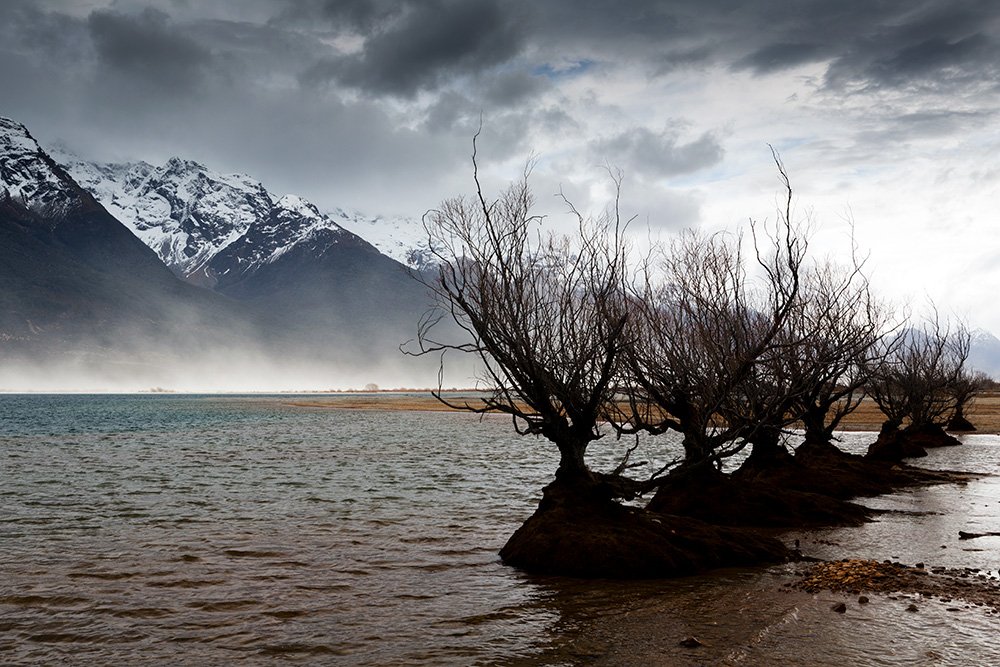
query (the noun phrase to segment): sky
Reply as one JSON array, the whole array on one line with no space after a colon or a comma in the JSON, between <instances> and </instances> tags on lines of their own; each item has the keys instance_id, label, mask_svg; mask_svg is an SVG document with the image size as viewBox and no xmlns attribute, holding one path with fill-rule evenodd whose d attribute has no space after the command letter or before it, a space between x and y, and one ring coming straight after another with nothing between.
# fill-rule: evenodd
<instances>
[{"instance_id":1,"label":"sky","mask_svg":"<svg viewBox=\"0 0 1000 667\"><path fill-rule=\"evenodd\" d=\"M323 208L346 207L370 214L419 216L447 197L472 192L471 139L481 125L477 159L486 191L497 191L535 160L531 181L541 209L557 227L564 218L557 193L563 192L582 211L601 211L613 193L607 169L624 174L620 208L647 235L669 235L685 227L739 230L751 220L773 219L781 191L769 145L779 152L794 186L797 219L810 221L814 253L847 256L852 231L877 286L887 297L919 307L930 298L947 312L1000 335L1000 29L1000 5L992 0L697 0L606 2L591 0L4 0L0 9L0 114L22 121L43 145L62 143L82 157L108 161L141 159L158 164L177 154L219 171L248 173L278 194L298 193Z\"/></svg>"}]
</instances>

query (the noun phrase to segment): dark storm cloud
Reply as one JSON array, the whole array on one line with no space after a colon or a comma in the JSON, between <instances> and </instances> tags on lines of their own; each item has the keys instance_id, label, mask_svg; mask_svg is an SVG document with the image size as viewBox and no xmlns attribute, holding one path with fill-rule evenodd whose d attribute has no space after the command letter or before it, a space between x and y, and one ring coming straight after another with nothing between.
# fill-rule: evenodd
<instances>
[{"instance_id":1,"label":"dark storm cloud","mask_svg":"<svg viewBox=\"0 0 1000 667\"><path fill-rule=\"evenodd\" d=\"M361 52L325 59L307 70L303 78L307 83L314 84L326 79L371 93L410 96L422 89L435 89L445 79L490 69L511 59L522 47L523 33L517 29L512 13L495 0L433 0L412 4L386 27L368 37Z\"/></svg>"},{"instance_id":2,"label":"dark storm cloud","mask_svg":"<svg viewBox=\"0 0 1000 667\"><path fill-rule=\"evenodd\" d=\"M16 54L30 55L42 66L49 62L70 63L78 60L90 51L90 41L88 32L79 20L61 13L44 11L27 0L9 0L3 7L3 19L0 23L0 51L11 55Z\"/></svg>"},{"instance_id":3,"label":"dark storm cloud","mask_svg":"<svg viewBox=\"0 0 1000 667\"><path fill-rule=\"evenodd\" d=\"M551 88L550 82L547 78L516 70L500 73L480 85L479 93L484 104L491 108L514 106L526 101Z\"/></svg>"},{"instance_id":4,"label":"dark storm cloud","mask_svg":"<svg viewBox=\"0 0 1000 667\"><path fill-rule=\"evenodd\" d=\"M191 39L170 23L168 15L155 9L147 8L137 15L126 15L111 11L96 11L89 16L88 25L101 63L126 75L171 89L188 89L198 81L211 58L209 50Z\"/></svg>"},{"instance_id":5,"label":"dark storm cloud","mask_svg":"<svg viewBox=\"0 0 1000 667\"><path fill-rule=\"evenodd\" d=\"M735 69L751 69L760 74L789 68L815 61L821 58L824 50L819 44L803 43L777 43L761 47L733 64Z\"/></svg>"},{"instance_id":6,"label":"dark storm cloud","mask_svg":"<svg viewBox=\"0 0 1000 667\"><path fill-rule=\"evenodd\" d=\"M272 19L272 24L302 26L321 20L327 22L334 30L368 33L403 11L407 3L396 0L288 0Z\"/></svg>"},{"instance_id":7,"label":"dark storm cloud","mask_svg":"<svg viewBox=\"0 0 1000 667\"><path fill-rule=\"evenodd\" d=\"M645 66L651 75L670 73L676 69L714 65L763 75L813 62L828 65L825 83L830 88L902 88L919 85L961 89L974 79L1000 81L997 65L999 45L996 4L984 0L924 1L808 0L792 3L782 0L736 3L723 0L637 0L624 5L597 0L495 3L488 0L387 3L380 0L327 1L287 6L279 16L308 16L325 21L331 29L359 31L366 39L358 52L326 58L312 66L303 80L308 84L327 79L375 94L411 95L420 90L434 90L460 75L491 76L503 71L501 65L531 59L536 72L561 59Z\"/></svg>"},{"instance_id":8,"label":"dark storm cloud","mask_svg":"<svg viewBox=\"0 0 1000 667\"><path fill-rule=\"evenodd\" d=\"M997 81L998 7L988 0L957 0L946 3L937 0L872 2L868 0L805 0L792 3L782 0L735 3L722 0L714 2L690 0L629 2L627 6L592 0L580 2L550 2L533 4L527 30L534 32L533 44L543 53L560 52L575 55L586 52L606 61L625 59L648 64L652 72L668 73L678 68L715 65L765 74L809 63L828 63L830 70L825 83L835 88L846 84L895 88L925 83L961 87L968 79L985 76Z\"/></svg>"},{"instance_id":9,"label":"dark storm cloud","mask_svg":"<svg viewBox=\"0 0 1000 667\"><path fill-rule=\"evenodd\" d=\"M397 212L413 203L442 183L454 183L467 166L469 137L482 115L495 144L482 158L512 159L543 146L555 145L566 165L612 162L639 178L657 179L710 167L723 159L722 128L703 124L724 121L729 112L714 113L689 136L661 130L669 108L626 116L636 99L615 100L621 80L623 95L641 95L645 84L663 100L675 74L693 71L712 78L732 72L766 78L790 68L812 64L816 78L795 90L805 100L814 85L825 110L836 112L849 104L861 131L876 136L939 136L960 131L978 120L951 115L952 100L962 100L962 109L981 112L1000 81L997 3L980 0L799 0L632 0L627 3L581 0L139 0L97 0L0 0L0 90L0 112L25 120L40 139L65 138L79 149L156 160L170 152L201 160L217 168L244 171L306 195L390 212L380 188L390 187ZM688 77L676 94L702 94L698 77ZM884 103L898 92L906 103Z\"/></svg>"},{"instance_id":10,"label":"dark storm cloud","mask_svg":"<svg viewBox=\"0 0 1000 667\"><path fill-rule=\"evenodd\" d=\"M612 137L595 142L590 149L596 160L609 162L626 170L647 177L668 177L689 173L717 164L723 158L723 148L712 134L707 133L688 143L681 143L678 134L669 128L657 134L645 127L635 127Z\"/></svg>"},{"instance_id":11,"label":"dark storm cloud","mask_svg":"<svg viewBox=\"0 0 1000 667\"><path fill-rule=\"evenodd\" d=\"M916 87L960 91L975 82L1000 82L1000 71L997 64L1000 53L1000 37L996 5L982 2L957 2L953 3L926 3L896 20L874 25L856 38L851 48L836 54L827 72L826 81L832 87L850 86L873 89Z\"/></svg>"},{"instance_id":12,"label":"dark storm cloud","mask_svg":"<svg viewBox=\"0 0 1000 667\"><path fill-rule=\"evenodd\" d=\"M379 95L411 96L418 91L436 91L464 78L474 80L508 76L513 71L537 73L565 61L644 66L649 74L668 73L679 68L713 65L765 74L808 63L825 63L829 68L824 82L830 87L890 88L921 84L960 87L976 79L998 80L997 57L1000 50L996 4L987 0L924 1L808 0L792 3L782 0L735 3L727 0L635 0L624 5L603 0L553 0L546 2L480 0L269 0L246 3L185 3L121 0L111 6L132 8L127 12L103 10L92 13L87 23L100 59L123 75L156 75L177 83L195 80L221 46L203 29L196 40L190 34L210 18L240 25L269 14L271 21L256 25L308 42L330 35L354 35L358 45L345 51L328 45L293 64L304 86L327 82ZM5 21L18 24L23 35L36 34L56 51L64 47L50 36L68 33L59 11L32 13L33 21L19 20L32 4L11 0L5 3ZM519 86L508 86L513 98L543 92L522 73ZM175 23L151 5L183 14L185 23ZM498 91L486 100L495 103L504 86L479 81L481 88ZM289 54L277 46L272 57L286 62ZM72 3L44 3L40 6L71 7Z\"/></svg>"}]
</instances>

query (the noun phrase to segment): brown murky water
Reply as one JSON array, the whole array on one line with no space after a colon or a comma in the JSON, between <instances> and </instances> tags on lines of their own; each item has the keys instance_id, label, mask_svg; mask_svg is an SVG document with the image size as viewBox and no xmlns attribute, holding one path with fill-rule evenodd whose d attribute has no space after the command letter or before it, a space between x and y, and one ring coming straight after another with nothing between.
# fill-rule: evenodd
<instances>
[{"instance_id":1,"label":"brown murky water","mask_svg":"<svg viewBox=\"0 0 1000 667\"><path fill-rule=\"evenodd\" d=\"M878 598L837 615L829 607L844 596L782 592L781 584L793 578L795 566L722 572L672 581L613 583L530 577L500 565L495 552L537 503L537 493L556 465L553 453L540 442L511 435L507 420L458 414L316 410L283 405L274 399L176 396L0 396L0 664L167 664L520 665L631 664L818 665L1000 664L999 620L981 609L948 610L944 604L920 600L918 614L904 611L911 599ZM825 557L893 557L948 566L998 567L1000 537L958 542L957 530L1000 530L1000 481L988 478L960 487L937 487L871 500L873 505L898 511L864 527L797 534L806 551ZM965 447L933 453L928 465L1000 472L1000 437L970 436ZM649 442L646 453L669 457L669 443ZM689 650L676 643L691 634L706 644ZM848 446L860 446L867 436L851 434ZM598 459L614 448L600 444L594 452Z\"/></svg>"}]
</instances>

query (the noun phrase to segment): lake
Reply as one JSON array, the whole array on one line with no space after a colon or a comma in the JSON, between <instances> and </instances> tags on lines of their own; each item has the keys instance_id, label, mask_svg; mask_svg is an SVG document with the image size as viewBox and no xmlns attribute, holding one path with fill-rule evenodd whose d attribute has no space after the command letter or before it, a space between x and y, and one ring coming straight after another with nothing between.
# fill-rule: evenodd
<instances>
[{"instance_id":1,"label":"lake","mask_svg":"<svg viewBox=\"0 0 1000 667\"><path fill-rule=\"evenodd\" d=\"M846 615L829 611L844 595L789 592L781 585L795 579L801 565L723 571L675 580L636 582L588 581L526 575L500 564L496 552L533 509L559 458L543 441L515 436L507 418L445 413L340 410L291 406L280 396L110 395L0 395L0 664L161 665L262 664L413 665L691 665L945 665L1000 664L999 618L978 607L949 611L944 603L918 599L919 613L904 611L913 598L873 596L870 605L850 604ZM782 540L800 539L804 552L821 557L897 558L905 563L997 569L1000 537L959 542L957 531L1000 531L1000 477L986 477L968 484L923 488L864 501L892 512L863 527L787 533ZM970 435L961 447L935 451L921 465L1000 473L1000 436ZM667 460L676 442L650 439L641 448L651 460ZM598 468L622 447L609 438L593 445ZM863 449L873 434L843 434L845 449ZM693 634L707 645L696 649L680 648L678 641Z\"/></svg>"}]
</instances>

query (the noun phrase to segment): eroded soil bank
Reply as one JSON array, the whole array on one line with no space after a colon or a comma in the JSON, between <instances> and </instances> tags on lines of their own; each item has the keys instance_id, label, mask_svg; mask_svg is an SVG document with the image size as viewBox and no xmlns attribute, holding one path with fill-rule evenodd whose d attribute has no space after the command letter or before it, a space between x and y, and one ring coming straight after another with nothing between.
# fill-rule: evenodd
<instances>
[{"instance_id":1,"label":"eroded soil bank","mask_svg":"<svg viewBox=\"0 0 1000 667\"><path fill-rule=\"evenodd\" d=\"M531 573L581 577L622 578L659 578L685 575L717 568L786 562L799 558L798 545L785 544L776 530L862 525L880 512L849 501L852 497L881 495L908 487L969 482L976 474L929 470L841 451L828 443L806 443L792 455L777 456L767 465L744 466L734 474L724 474L711 466L681 467L671 473L645 508L627 507L597 496L584 498L555 482L547 487L537 510L515 533L500 552L503 562Z\"/></svg>"},{"instance_id":2,"label":"eroded soil bank","mask_svg":"<svg viewBox=\"0 0 1000 667\"><path fill-rule=\"evenodd\" d=\"M514 533L499 554L504 563L531 573L577 577L627 579L676 577L721 567L783 562L793 559L795 553L779 540L750 530L714 525L692 518L660 514L640 508L624 506L600 497L581 499L554 482L545 489L542 501L533 515Z\"/></svg>"}]
</instances>

